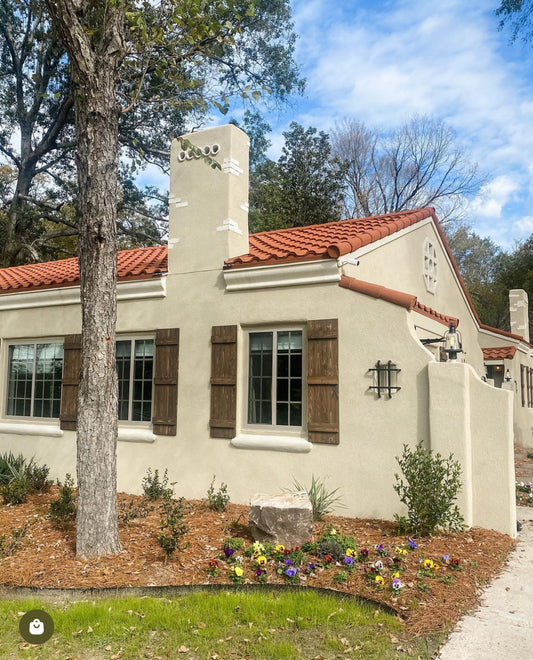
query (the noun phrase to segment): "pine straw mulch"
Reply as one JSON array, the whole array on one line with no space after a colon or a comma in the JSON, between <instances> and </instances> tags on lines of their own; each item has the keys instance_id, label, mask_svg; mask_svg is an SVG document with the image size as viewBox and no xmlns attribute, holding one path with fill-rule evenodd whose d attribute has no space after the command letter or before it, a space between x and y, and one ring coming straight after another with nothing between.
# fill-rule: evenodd
<instances>
[{"instance_id":1,"label":"pine straw mulch","mask_svg":"<svg viewBox=\"0 0 533 660\"><path fill-rule=\"evenodd\" d=\"M120 533L123 549L119 555L82 560L75 555L74 528L59 530L47 516L50 501L57 498L58 486L53 486L49 493L30 495L27 503L15 506L0 504L0 536L9 541L13 529L27 528L13 554L0 560L0 585L46 588L98 588L132 586L194 585L229 583L229 566L220 559L221 575L209 578L207 571L209 559L221 556L224 540L229 536L241 536L246 547L252 542L247 526L248 506L229 504L225 513L212 512L202 501L188 501L186 548L167 561L156 539L161 517L160 510L121 526ZM338 584L332 579L342 568L320 569L310 576L302 576L302 584L355 594L389 605L405 620L409 633L416 635L442 631L453 624L478 601L482 590L501 569L515 543L511 537L492 531L476 528L467 532L415 539L419 549L407 553L401 575L405 587L399 596L394 598L390 587L392 570L384 569L386 586L380 590L371 585L365 577L364 564L358 564L345 584ZM369 561L378 560L374 546L383 543L390 555L382 561L387 564L398 545L407 545L407 537L396 535L394 523L383 521L330 516L314 526L314 538L333 526L341 534L357 537L358 549L369 548ZM434 578L417 578L420 558L436 561L440 566ZM458 557L463 569L453 571L441 561L442 554ZM246 582L256 583L250 560L244 560ZM119 494L119 502L139 504L144 497ZM283 583L282 577L269 570L268 583Z\"/></svg>"}]
</instances>

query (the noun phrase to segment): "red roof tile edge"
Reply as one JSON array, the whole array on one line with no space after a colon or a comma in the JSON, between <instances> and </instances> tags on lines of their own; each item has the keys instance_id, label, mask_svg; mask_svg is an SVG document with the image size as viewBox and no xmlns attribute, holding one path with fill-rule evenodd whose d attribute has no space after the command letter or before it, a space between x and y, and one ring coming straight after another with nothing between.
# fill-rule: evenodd
<instances>
[{"instance_id":1,"label":"red roof tile edge","mask_svg":"<svg viewBox=\"0 0 533 660\"><path fill-rule=\"evenodd\" d=\"M339 286L364 294L377 299L381 299L404 308L410 311L414 311L441 323L448 326L452 323L457 327L460 319L442 314L423 304L418 301L416 296L354 278L342 274Z\"/></svg>"},{"instance_id":2,"label":"red roof tile edge","mask_svg":"<svg viewBox=\"0 0 533 660\"><path fill-rule=\"evenodd\" d=\"M389 223L386 227L377 227L365 230L356 236L345 238L329 245L323 244L315 251L309 251L304 254L298 254L296 249L288 250L286 254L279 256L265 252L266 258L251 255L251 251L247 254L234 257L225 261L224 269L231 269L294 263L302 261L308 261L340 257L397 232L430 217L436 222L438 221L433 207L425 207L420 209L401 211L361 218L354 218L326 223L261 232L250 235L259 239L263 236L272 235L283 237L302 230L322 230L333 225L342 226L343 223L353 223L357 221L369 221L382 220Z\"/></svg>"},{"instance_id":3,"label":"red roof tile edge","mask_svg":"<svg viewBox=\"0 0 533 660\"><path fill-rule=\"evenodd\" d=\"M492 360L513 359L515 355L517 350L517 346L505 346L503 347L482 348L484 360L488 361Z\"/></svg>"},{"instance_id":4,"label":"red roof tile edge","mask_svg":"<svg viewBox=\"0 0 533 660\"><path fill-rule=\"evenodd\" d=\"M80 286L77 257L62 260L17 266L0 269L0 294L17 293ZM147 248L138 248L119 251L117 255L118 282L145 280L163 276L167 271L167 246L155 246Z\"/></svg>"}]
</instances>

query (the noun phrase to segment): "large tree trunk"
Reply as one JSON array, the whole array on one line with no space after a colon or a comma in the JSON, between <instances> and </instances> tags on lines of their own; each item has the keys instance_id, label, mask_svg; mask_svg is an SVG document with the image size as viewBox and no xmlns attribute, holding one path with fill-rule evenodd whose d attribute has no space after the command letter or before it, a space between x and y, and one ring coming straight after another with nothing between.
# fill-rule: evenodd
<instances>
[{"instance_id":1,"label":"large tree trunk","mask_svg":"<svg viewBox=\"0 0 533 660\"><path fill-rule=\"evenodd\" d=\"M118 529L116 491L117 398L118 394L115 355L116 289L116 196L118 161L118 124L120 113L115 90L119 67L124 54L124 20L122 4L90 3L81 0L48 0L47 4L69 55L74 89L77 143L80 225L79 260L81 283L82 322L81 373L78 400L77 461L78 501L76 551L83 557L116 553L121 550Z\"/></svg>"},{"instance_id":2,"label":"large tree trunk","mask_svg":"<svg viewBox=\"0 0 533 660\"><path fill-rule=\"evenodd\" d=\"M77 533L77 553L83 555L111 554L120 551L117 518L116 485L117 399L117 379L115 353L116 295L116 197L118 154L118 107L108 101L115 98L113 76L103 70L96 72L99 84L85 88L82 101L76 103L76 122L78 141L78 175L81 220L79 246L79 260L81 283L82 320L81 375L78 402L78 432L77 471L79 491Z\"/></svg>"}]
</instances>

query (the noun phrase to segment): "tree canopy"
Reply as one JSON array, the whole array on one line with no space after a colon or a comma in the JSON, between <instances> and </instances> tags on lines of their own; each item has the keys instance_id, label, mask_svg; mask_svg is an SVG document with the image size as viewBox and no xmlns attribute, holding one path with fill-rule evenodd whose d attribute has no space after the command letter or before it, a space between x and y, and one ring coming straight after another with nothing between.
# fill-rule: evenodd
<instances>
[{"instance_id":1,"label":"tree canopy","mask_svg":"<svg viewBox=\"0 0 533 660\"><path fill-rule=\"evenodd\" d=\"M178 2L163 0L158 3L131 1L120 2L125 26L125 54L116 83L116 95L122 109L119 122L119 141L122 159L117 222L124 246L155 244L165 234L166 200L155 189L140 191L135 184L135 173L148 163L167 169L170 139L203 123L215 107L225 113L237 96L245 102L278 104L303 88L293 56L295 39L288 0L185 0ZM49 17L46 4L33 0L1 0L0 7L0 151L7 170L0 187L0 266L73 254L77 248L77 183L73 174L76 143L69 57ZM105 2L85 3L76 1L77 8L110 6Z\"/></svg>"},{"instance_id":2,"label":"tree canopy","mask_svg":"<svg viewBox=\"0 0 533 660\"><path fill-rule=\"evenodd\" d=\"M285 140L282 152L277 162L261 156L254 152L255 163L251 173L250 200L250 228L252 232L329 222L341 219L341 205L343 192L342 167L331 155L331 146L328 134L311 127L306 129L297 123L292 121L289 129L283 133Z\"/></svg>"},{"instance_id":3,"label":"tree canopy","mask_svg":"<svg viewBox=\"0 0 533 660\"><path fill-rule=\"evenodd\" d=\"M346 217L363 217L434 205L441 222L462 219L464 200L478 190L482 181L477 168L457 145L453 132L443 121L427 116L416 116L390 133L380 133L370 129L363 123L352 118L345 118L332 132L332 155L345 165L346 195L344 199L344 209Z\"/></svg>"},{"instance_id":4,"label":"tree canopy","mask_svg":"<svg viewBox=\"0 0 533 660\"><path fill-rule=\"evenodd\" d=\"M533 0L502 0L500 5L495 13L501 18L500 23L500 30L509 25L511 31L511 41L515 41L521 35L524 41L531 41L533 34Z\"/></svg>"}]
</instances>

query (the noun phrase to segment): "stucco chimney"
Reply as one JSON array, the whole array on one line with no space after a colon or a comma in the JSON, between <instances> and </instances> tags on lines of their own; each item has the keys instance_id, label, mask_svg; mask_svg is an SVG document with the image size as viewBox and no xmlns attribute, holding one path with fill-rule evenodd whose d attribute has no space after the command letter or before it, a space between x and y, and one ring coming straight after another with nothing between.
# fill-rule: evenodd
<instances>
[{"instance_id":1,"label":"stucco chimney","mask_svg":"<svg viewBox=\"0 0 533 660\"><path fill-rule=\"evenodd\" d=\"M224 260L249 252L248 226L249 138L244 132L233 125L225 125L182 136L219 163L222 169L214 169L204 160L195 156L191 149L184 149L179 140L174 140L171 147L169 215L169 273L182 273L222 269Z\"/></svg>"},{"instance_id":2,"label":"stucco chimney","mask_svg":"<svg viewBox=\"0 0 533 660\"><path fill-rule=\"evenodd\" d=\"M522 336L528 343L530 338L529 333L528 297L528 296L525 290L521 289L509 290L510 314L510 319L511 333Z\"/></svg>"}]
</instances>

